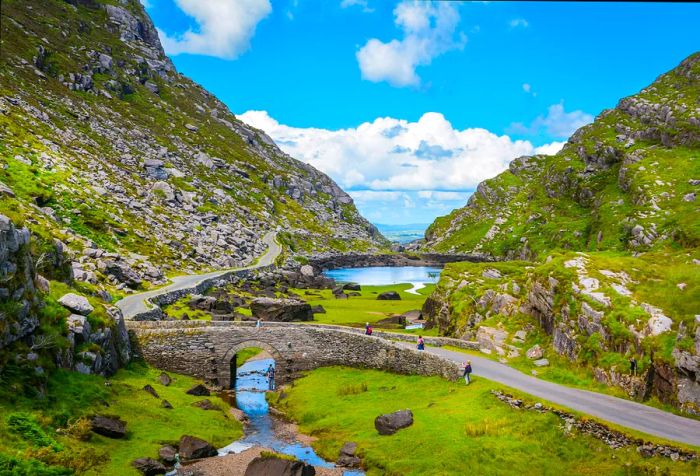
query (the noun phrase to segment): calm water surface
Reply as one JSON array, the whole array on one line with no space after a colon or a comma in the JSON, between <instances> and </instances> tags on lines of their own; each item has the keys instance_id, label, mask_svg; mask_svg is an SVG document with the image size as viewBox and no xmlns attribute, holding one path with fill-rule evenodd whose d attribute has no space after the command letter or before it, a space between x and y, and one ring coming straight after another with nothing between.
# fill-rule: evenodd
<instances>
[{"instance_id":1,"label":"calm water surface","mask_svg":"<svg viewBox=\"0 0 700 476\"><path fill-rule=\"evenodd\" d=\"M340 268L328 271L324 273L327 277L332 278L339 282L353 282L362 285L387 285L403 283L437 283L442 269L437 267L417 267L405 266L403 267L374 267L352 268Z\"/></svg>"}]
</instances>

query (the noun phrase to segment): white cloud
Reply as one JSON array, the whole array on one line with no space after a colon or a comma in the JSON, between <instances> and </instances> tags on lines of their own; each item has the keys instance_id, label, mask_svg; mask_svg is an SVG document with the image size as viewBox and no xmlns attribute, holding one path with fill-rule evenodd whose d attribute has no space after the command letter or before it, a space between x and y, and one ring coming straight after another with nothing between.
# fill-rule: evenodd
<instances>
[{"instance_id":1,"label":"white cloud","mask_svg":"<svg viewBox=\"0 0 700 476\"><path fill-rule=\"evenodd\" d=\"M531 91L531 85L527 83L525 83L522 85L522 89L527 93L530 93Z\"/></svg>"},{"instance_id":2,"label":"white cloud","mask_svg":"<svg viewBox=\"0 0 700 476\"><path fill-rule=\"evenodd\" d=\"M424 192L419 198L445 200L466 197L454 195L454 192L464 193L474 189L480 181L494 176L506 169L509 162L518 156L534 154L539 150L531 142L498 135L481 128L457 129L439 113L425 113L418 121L414 122L387 117L364 123L354 128L331 130L316 128L297 128L281 124L263 111L249 111L237 117L243 121L264 131L274 139L285 152L298 159L308 163L328 174L345 189L367 191L365 195L354 193L355 197L379 197L369 192ZM551 151L557 146L549 145L541 150ZM392 196L397 201L400 196Z\"/></svg>"},{"instance_id":3,"label":"white cloud","mask_svg":"<svg viewBox=\"0 0 700 476\"><path fill-rule=\"evenodd\" d=\"M447 2L442 3L410 1L403 1L394 10L394 22L403 32L403 39L393 39L387 43L375 38L371 39L357 51L356 55L363 78L373 82L387 81L391 85L400 87L417 85L421 82L416 72L416 67L430 64L435 57L451 50L463 48L467 38L463 34L455 35L460 16L455 5Z\"/></svg>"},{"instance_id":4,"label":"white cloud","mask_svg":"<svg viewBox=\"0 0 700 476\"><path fill-rule=\"evenodd\" d=\"M520 122L511 124L507 130L509 133L513 133L529 135L536 135L544 131L550 136L560 138L567 138L579 128L592 122L594 118L592 115L579 110L568 112L565 111L563 102L549 106L547 115L539 115L528 127Z\"/></svg>"},{"instance_id":5,"label":"white cloud","mask_svg":"<svg viewBox=\"0 0 700 476\"><path fill-rule=\"evenodd\" d=\"M554 142L536 148L535 151L538 154L549 155L553 155L560 151L566 143L564 140L559 142Z\"/></svg>"},{"instance_id":6,"label":"white cloud","mask_svg":"<svg viewBox=\"0 0 700 476\"><path fill-rule=\"evenodd\" d=\"M529 26L529 22L526 20L522 18L518 18L510 21L509 24L511 28L517 28L519 27L526 28Z\"/></svg>"},{"instance_id":7,"label":"white cloud","mask_svg":"<svg viewBox=\"0 0 700 476\"><path fill-rule=\"evenodd\" d=\"M171 55L186 53L212 56L227 59L234 59L247 50L256 28L257 24L271 12L272 8L269 0L174 0L178 7L187 15L193 18L197 24L197 31L191 29L181 34L170 36L160 29L158 31L166 52Z\"/></svg>"},{"instance_id":8,"label":"white cloud","mask_svg":"<svg viewBox=\"0 0 700 476\"><path fill-rule=\"evenodd\" d=\"M363 12L370 13L374 11L374 9L369 7L367 0L342 0L340 4L341 8L348 8L354 6L361 7Z\"/></svg>"}]
</instances>

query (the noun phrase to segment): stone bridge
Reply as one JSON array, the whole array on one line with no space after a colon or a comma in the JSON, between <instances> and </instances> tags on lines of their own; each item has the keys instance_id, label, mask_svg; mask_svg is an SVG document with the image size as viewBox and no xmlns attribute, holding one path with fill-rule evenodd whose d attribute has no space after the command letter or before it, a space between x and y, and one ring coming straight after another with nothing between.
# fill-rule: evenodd
<instances>
[{"instance_id":1,"label":"stone bridge","mask_svg":"<svg viewBox=\"0 0 700 476\"><path fill-rule=\"evenodd\" d=\"M419 351L376 336L367 336L353 330L327 326L305 325L285 323L265 323L263 327L256 328L255 323L215 321L127 321L135 352L152 365L160 369L184 374L204 380L208 383L226 388L233 388L235 383L236 354L247 347L257 347L267 350L275 359L277 368L276 379L281 384L299 376L300 372L324 366L338 365L385 370L403 374L435 375L454 380L459 376L457 364L431 354Z\"/></svg>"}]
</instances>

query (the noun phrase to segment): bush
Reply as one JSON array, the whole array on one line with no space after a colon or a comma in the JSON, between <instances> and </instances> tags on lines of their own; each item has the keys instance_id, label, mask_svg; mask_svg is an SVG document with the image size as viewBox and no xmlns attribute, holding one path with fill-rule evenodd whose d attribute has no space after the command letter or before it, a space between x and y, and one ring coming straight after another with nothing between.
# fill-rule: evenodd
<instances>
[{"instance_id":1,"label":"bush","mask_svg":"<svg viewBox=\"0 0 700 476\"><path fill-rule=\"evenodd\" d=\"M7 426L10 431L18 435L36 447L51 447L54 451L59 451L63 448L57 442L46 433L33 416L27 413L20 412L18 413L11 413L6 419Z\"/></svg>"},{"instance_id":2,"label":"bush","mask_svg":"<svg viewBox=\"0 0 700 476\"><path fill-rule=\"evenodd\" d=\"M84 417L82 417L69 424L65 430L65 434L71 437L80 441L90 441L92 434L92 425L90 420Z\"/></svg>"},{"instance_id":3,"label":"bush","mask_svg":"<svg viewBox=\"0 0 700 476\"><path fill-rule=\"evenodd\" d=\"M41 462L33 459L25 460L13 457L0 453L0 474L4 475L19 476L68 476L74 474L71 469L60 467L54 467L48 466Z\"/></svg>"},{"instance_id":4,"label":"bush","mask_svg":"<svg viewBox=\"0 0 700 476\"><path fill-rule=\"evenodd\" d=\"M364 382L359 384L352 384L344 385L338 388L337 393L340 396L353 395L363 393L367 391L368 389L367 383Z\"/></svg>"}]
</instances>

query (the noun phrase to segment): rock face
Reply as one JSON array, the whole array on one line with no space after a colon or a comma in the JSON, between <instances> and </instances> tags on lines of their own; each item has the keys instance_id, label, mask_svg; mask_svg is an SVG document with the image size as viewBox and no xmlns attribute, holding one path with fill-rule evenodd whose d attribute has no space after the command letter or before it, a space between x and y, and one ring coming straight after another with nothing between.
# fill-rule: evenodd
<instances>
[{"instance_id":1,"label":"rock face","mask_svg":"<svg viewBox=\"0 0 700 476\"><path fill-rule=\"evenodd\" d=\"M409 427L413 424L413 415L411 410L401 410L388 414L384 414L377 417L374 423L376 430L382 435L392 435L401 429Z\"/></svg>"},{"instance_id":2,"label":"rock face","mask_svg":"<svg viewBox=\"0 0 700 476\"><path fill-rule=\"evenodd\" d=\"M314 467L299 461L292 461L285 459L270 457L257 457L250 462L246 470L245 476L314 476L316 472Z\"/></svg>"},{"instance_id":3,"label":"rock face","mask_svg":"<svg viewBox=\"0 0 700 476\"><path fill-rule=\"evenodd\" d=\"M186 435L181 438L179 445L179 453L181 460L185 461L215 456L219 453L211 444L206 441L189 435Z\"/></svg>"},{"instance_id":4,"label":"rock face","mask_svg":"<svg viewBox=\"0 0 700 476\"><path fill-rule=\"evenodd\" d=\"M313 313L310 305L306 302L287 299L259 298L252 301L250 307L254 318L260 319L264 321L284 322L297 321L308 321L313 320Z\"/></svg>"},{"instance_id":5,"label":"rock face","mask_svg":"<svg viewBox=\"0 0 700 476\"><path fill-rule=\"evenodd\" d=\"M126 434L126 423L118 418L115 418L97 415L92 420L92 431L106 437L115 439L124 438Z\"/></svg>"},{"instance_id":6,"label":"rock face","mask_svg":"<svg viewBox=\"0 0 700 476\"><path fill-rule=\"evenodd\" d=\"M10 171L23 166L45 171L37 197L16 193L23 179L13 173L3 175L0 198L12 201L11 208L44 235L61 237L72 252L77 279L95 284L135 289L144 283L164 284L164 271L192 271L207 268L227 268L249 263L265 250L261 239L268 230L281 230L280 239L293 248L298 244L313 251L334 251L350 243L373 250L388 244L376 229L359 214L350 196L324 173L285 154L266 134L238 120L220 100L178 72L163 51L156 29L139 0L102 1L72 0L55 5L34 1L4 3L0 35L11 47L3 48L3 67L0 73L0 110L12 128L27 131L24 137L2 134L3 158ZM317 225L312 233L299 223L313 222Z\"/></svg>"}]
</instances>

